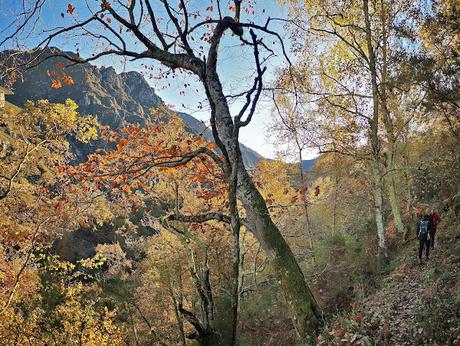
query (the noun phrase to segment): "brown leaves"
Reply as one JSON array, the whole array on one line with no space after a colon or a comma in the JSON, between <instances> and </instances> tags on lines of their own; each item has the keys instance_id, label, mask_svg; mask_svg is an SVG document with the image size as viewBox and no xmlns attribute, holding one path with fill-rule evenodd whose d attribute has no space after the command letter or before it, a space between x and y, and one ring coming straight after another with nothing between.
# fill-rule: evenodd
<instances>
[{"instance_id":1,"label":"brown leaves","mask_svg":"<svg viewBox=\"0 0 460 346\"><path fill-rule=\"evenodd\" d=\"M353 318L353 320L357 322L357 323L361 323L363 320L364 319L364 315L361 313L357 313Z\"/></svg>"},{"instance_id":2,"label":"brown leaves","mask_svg":"<svg viewBox=\"0 0 460 346\"><path fill-rule=\"evenodd\" d=\"M75 9L71 3L69 3L67 7L67 11L66 12L72 15L74 11L74 9Z\"/></svg>"},{"instance_id":3,"label":"brown leaves","mask_svg":"<svg viewBox=\"0 0 460 346\"><path fill-rule=\"evenodd\" d=\"M111 7L110 3L106 0L102 0L101 5L101 9L104 10L109 10Z\"/></svg>"},{"instance_id":4,"label":"brown leaves","mask_svg":"<svg viewBox=\"0 0 460 346\"><path fill-rule=\"evenodd\" d=\"M307 187L303 187L299 189L299 193L303 195L304 194L307 192L308 188Z\"/></svg>"},{"instance_id":5,"label":"brown leaves","mask_svg":"<svg viewBox=\"0 0 460 346\"><path fill-rule=\"evenodd\" d=\"M315 187L314 195L315 197L319 196L320 192L320 187L319 185Z\"/></svg>"}]
</instances>

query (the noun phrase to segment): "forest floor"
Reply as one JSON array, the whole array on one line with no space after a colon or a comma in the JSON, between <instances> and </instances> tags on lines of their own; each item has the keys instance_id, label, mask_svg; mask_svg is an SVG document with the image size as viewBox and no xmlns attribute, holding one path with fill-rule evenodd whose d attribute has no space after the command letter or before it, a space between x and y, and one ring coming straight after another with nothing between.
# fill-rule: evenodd
<instances>
[{"instance_id":1,"label":"forest floor","mask_svg":"<svg viewBox=\"0 0 460 346\"><path fill-rule=\"evenodd\" d=\"M460 345L460 230L458 226L447 229L440 228L437 237L437 244L428 261L423 257L424 263L420 265L417 257L418 243L415 239L408 244L406 249L395 259L396 265L394 270L383 278L381 288L372 295L354 302L352 312L338 317L320 337L317 344L324 345L435 345Z\"/></svg>"}]
</instances>

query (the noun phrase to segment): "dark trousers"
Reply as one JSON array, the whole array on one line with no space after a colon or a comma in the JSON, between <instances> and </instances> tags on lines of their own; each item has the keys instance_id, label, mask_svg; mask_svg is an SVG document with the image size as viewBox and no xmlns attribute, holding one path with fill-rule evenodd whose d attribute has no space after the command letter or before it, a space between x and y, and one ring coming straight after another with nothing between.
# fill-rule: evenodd
<instances>
[{"instance_id":1,"label":"dark trousers","mask_svg":"<svg viewBox=\"0 0 460 346\"><path fill-rule=\"evenodd\" d=\"M430 240L427 238L429 237L419 238L419 260L420 258L421 260L424 247L426 248L426 258L430 257L429 256L430 246Z\"/></svg>"},{"instance_id":2,"label":"dark trousers","mask_svg":"<svg viewBox=\"0 0 460 346\"><path fill-rule=\"evenodd\" d=\"M436 231L436 227L430 232L431 242L430 241L431 248L434 248L435 238Z\"/></svg>"}]
</instances>

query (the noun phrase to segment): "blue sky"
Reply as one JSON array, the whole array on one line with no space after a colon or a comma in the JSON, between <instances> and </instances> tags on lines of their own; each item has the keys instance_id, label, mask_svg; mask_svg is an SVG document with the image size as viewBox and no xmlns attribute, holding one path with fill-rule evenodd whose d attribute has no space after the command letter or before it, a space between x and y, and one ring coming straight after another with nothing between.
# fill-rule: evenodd
<instances>
[{"instance_id":1,"label":"blue sky","mask_svg":"<svg viewBox=\"0 0 460 346\"><path fill-rule=\"evenodd\" d=\"M243 50L236 38L227 35L220 48L220 57L219 70L224 87L229 94L237 93L249 88L254 78L254 59L250 50ZM176 110L186 112L206 122L210 119L208 109L199 110L198 104L206 105L203 89L195 79L185 74L179 74L174 79L162 80L146 78L150 85L154 87L166 103L174 105ZM34 25L33 30L23 32L21 43L23 48L33 47L39 42L44 30L67 25L74 20L87 18L89 13L84 0L63 1L59 0L44 0L45 4L40 17ZM269 100L261 100L256 113L250 125L242 130L240 136L240 141L265 156L273 158L275 154L274 146L266 140L265 130L272 118L272 106ZM22 1L14 0L0 0L0 41L14 29L15 16L20 8ZM74 51L78 48L83 57L88 56L98 43L73 34L61 37L51 44L62 49ZM274 1L260 0L255 3L254 14L250 19L257 23L264 24L267 16L276 17L286 17L287 9ZM121 63L120 57L111 57L93 62L97 65L113 66L118 72L132 70L145 71L140 62L132 63ZM268 69L264 80L268 85L275 77L277 69L286 66L283 58L272 58L267 65ZM192 6L202 11L211 5L215 5L215 0L190 1ZM75 9L72 16L65 12L70 1ZM231 106L232 112L237 113L241 103L236 102ZM282 23L273 26L278 32L283 33ZM98 5L95 0L87 0L91 6ZM266 37L265 42L273 44L273 38ZM159 71L160 65L153 63L154 71ZM2 49L11 47L14 42L10 41ZM280 51L279 46L275 45L276 51ZM153 65L149 62L145 61L149 67ZM191 84L186 89L183 84ZM185 95L181 95L180 91L185 91ZM64 19L60 16L64 12Z\"/></svg>"}]
</instances>

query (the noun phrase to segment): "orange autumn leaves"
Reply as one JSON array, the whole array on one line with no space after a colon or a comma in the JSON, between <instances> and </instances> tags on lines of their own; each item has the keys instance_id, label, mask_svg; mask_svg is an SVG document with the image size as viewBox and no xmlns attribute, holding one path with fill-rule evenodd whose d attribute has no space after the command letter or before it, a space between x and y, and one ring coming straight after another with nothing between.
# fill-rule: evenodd
<instances>
[{"instance_id":1,"label":"orange autumn leaves","mask_svg":"<svg viewBox=\"0 0 460 346\"><path fill-rule=\"evenodd\" d=\"M148 124L142 127L138 125L132 125L117 131L113 131L106 128L102 130L101 137L107 144L105 150L100 150L89 156L87 161L77 166L67 166L61 169L79 181L89 184L96 188L109 192L113 197L126 199L137 205L140 195L146 195L154 190L160 181L182 181L190 186L195 185L201 185L202 189L196 189L198 198L205 200L216 198L225 191L222 173L214 161L204 154L195 154L202 147L213 151L214 144L208 142L201 136L196 136L186 133L181 119L173 114L169 114L169 120L158 124Z\"/></svg>"},{"instance_id":2,"label":"orange autumn leaves","mask_svg":"<svg viewBox=\"0 0 460 346\"><path fill-rule=\"evenodd\" d=\"M102 0L101 3L101 10L109 10L110 8L110 3L106 0ZM72 3L68 3L66 12L71 15L74 13L75 9L75 8Z\"/></svg>"},{"instance_id":3,"label":"orange autumn leaves","mask_svg":"<svg viewBox=\"0 0 460 346\"><path fill-rule=\"evenodd\" d=\"M74 84L74 82L71 76L66 73L66 72L62 70L66 67L64 63L57 63L56 66L56 70L48 71L47 72L48 77L51 79L51 87L54 89L58 89L62 87L63 85L67 85L69 86Z\"/></svg>"}]
</instances>

